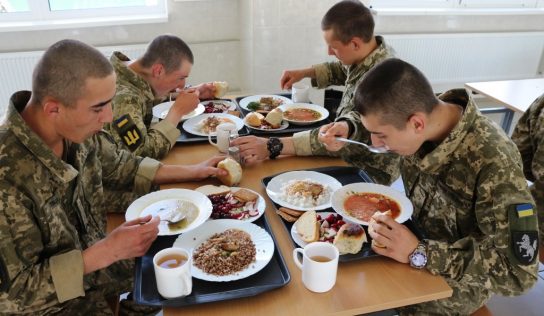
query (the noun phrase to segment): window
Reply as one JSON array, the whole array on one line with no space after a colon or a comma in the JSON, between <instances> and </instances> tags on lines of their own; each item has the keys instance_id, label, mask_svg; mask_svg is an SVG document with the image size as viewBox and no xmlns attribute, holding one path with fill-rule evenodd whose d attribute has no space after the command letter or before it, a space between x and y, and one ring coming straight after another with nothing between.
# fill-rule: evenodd
<instances>
[{"instance_id":1,"label":"window","mask_svg":"<svg viewBox=\"0 0 544 316\"><path fill-rule=\"evenodd\" d=\"M162 22L167 20L166 0L0 0L0 31L8 31L31 29L41 29L78 26L82 27L123 23Z\"/></svg>"},{"instance_id":2,"label":"window","mask_svg":"<svg viewBox=\"0 0 544 316\"><path fill-rule=\"evenodd\" d=\"M408 10L425 9L533 9L544 8L544 0L418 0L414 1L392 0L372 0L368 1L362 1L378 10L383 9L404 9Z\"/></svg>"}]
</instances>

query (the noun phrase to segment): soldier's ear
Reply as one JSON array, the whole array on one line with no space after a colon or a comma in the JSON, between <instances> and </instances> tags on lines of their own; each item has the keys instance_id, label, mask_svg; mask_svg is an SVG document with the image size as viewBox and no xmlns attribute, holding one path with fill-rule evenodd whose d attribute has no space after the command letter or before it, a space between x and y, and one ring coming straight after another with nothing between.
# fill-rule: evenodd
<instances>
[{"instance_id":1,"label":"soldier's ear","mask_svg":"<svg viewBox=\"0 0 544 316\"><path fill-rule=\"evenodd\" d=\"M50 97L45 97L43 102L42 103L42 108L46 116L54 116L58 115L60 109L61 103L54 98Z\"/></svg>"},{"instance_id":2,"label":"soldier's ear","mask_svg":"<svg viewBox=\"0 0 544 316\"><path fill-rule=\"evenodd\" d=\"M151 68L152 77L156 78L161 76L161 75L165 73L165 70L163 65L159 63L156 63L152 65Z\"/></svg>"},{"instance_id":3,"label":"soldier's ear","mask_svg":"<svg viewBox=\"0 0 544 316\"><path fill-rule=\"evenodd\" d=\"M426 118L424 114L419 112L416 112L409 117L408 122L409 127L411 127L416 133L420 133L424 131L426 126Z\"/></svg>"}]
</instances>

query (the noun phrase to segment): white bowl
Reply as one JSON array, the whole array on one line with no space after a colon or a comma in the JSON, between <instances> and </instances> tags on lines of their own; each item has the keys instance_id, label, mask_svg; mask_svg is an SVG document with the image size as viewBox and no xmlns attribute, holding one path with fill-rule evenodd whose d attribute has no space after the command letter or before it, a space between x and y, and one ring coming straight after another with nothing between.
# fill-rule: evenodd
<instances>
[{"instance_id":1,"label":"white bowl","mask_svg":"<svg viewBox=\"0 0 544 316\"><path fill-rule=\"evenodd\" d=\"M329 111L325 108L321 106L315 104L303 103L294 103L292 104L284 104L279 107L284 113L283 119L288 122L295 125L308 125L316 123L323 120L327 119L329 115ZM319 113L321 115L318 119L307 121L289 119L285 117L285 111L291 110L294 109L308 109L313 110Z\"/></svg>"},{"instance_id":2,"label":"white bowl","mask_svg":"<svg viewBox=\"0 0 544 316\"><path fill-rule=\"evenodd\" d=\"M368 225L368 222L362 220L352 216L347 213L344 208L344 202L347 197L355 193L376 193L381 194L397 202L400 208L400 213L395 220L400 223L402 223L411 218L413 211L413 206L410 200L402 193L388 186L370 183L353 183L342 187L334 192L331 199L332 208L338 213L353 222L363 225Z\"/></svg>"}]
</instances>

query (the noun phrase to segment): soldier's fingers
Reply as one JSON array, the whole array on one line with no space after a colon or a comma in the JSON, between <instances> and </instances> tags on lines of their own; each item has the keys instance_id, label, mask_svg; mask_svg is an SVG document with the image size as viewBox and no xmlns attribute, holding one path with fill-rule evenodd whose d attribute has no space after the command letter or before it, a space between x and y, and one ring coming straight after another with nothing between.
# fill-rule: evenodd
<instances>
[{"instance_id":1,"label":"soldier's fingers","mask_svg":"<svg viewBox=\"0 0 544 316\"><path fill-rule=\"evenodd\" d=\"M126 226L133 226L137 225L144 224L151 220L152 216L151 215L147 215L147 216L137 218L126 222L121 225Z\"/></svg>"}]
</instances>

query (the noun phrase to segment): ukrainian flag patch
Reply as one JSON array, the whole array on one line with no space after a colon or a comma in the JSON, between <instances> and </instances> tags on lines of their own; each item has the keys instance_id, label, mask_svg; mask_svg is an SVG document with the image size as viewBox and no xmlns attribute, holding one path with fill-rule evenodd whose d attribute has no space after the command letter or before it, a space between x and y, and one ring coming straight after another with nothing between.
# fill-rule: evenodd
<instances>
[{"instance_id":1,"label":"ukrainian flag patch","mask_svg":"<svg viewBox=\"0 0 544 316\"><path fill-rule=\"evenodd\" d=\"M519 218L526 217L534 215L534 213L533 206L529 203L523 203L525 204L520 204L516 205L516 209L518 217Z\"/></svg>"}]
</instances>

